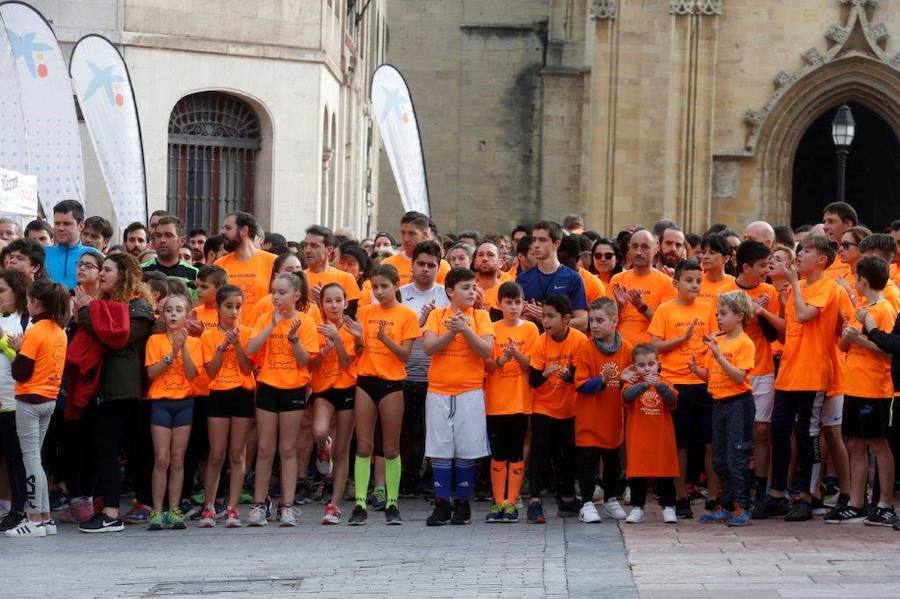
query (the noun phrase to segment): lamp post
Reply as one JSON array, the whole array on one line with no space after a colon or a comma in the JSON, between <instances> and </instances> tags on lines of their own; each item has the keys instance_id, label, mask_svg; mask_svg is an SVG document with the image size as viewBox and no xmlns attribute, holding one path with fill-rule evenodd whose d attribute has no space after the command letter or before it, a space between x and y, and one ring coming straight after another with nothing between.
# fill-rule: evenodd
<instances>
[{"instance_id":1,"label":"lamp post","mask_svg":"<svg viewBox=\"0 0 900 599\"><path fill-rule=\"evenodd\" d=\"M844 104L838 110L832 123L832 136L835 146L838 161L837 180L837 201L845 202L845 185L846 167L849 150L855 135L855 122L851 110L848 105Z\"/></svg>"}]
</instances>

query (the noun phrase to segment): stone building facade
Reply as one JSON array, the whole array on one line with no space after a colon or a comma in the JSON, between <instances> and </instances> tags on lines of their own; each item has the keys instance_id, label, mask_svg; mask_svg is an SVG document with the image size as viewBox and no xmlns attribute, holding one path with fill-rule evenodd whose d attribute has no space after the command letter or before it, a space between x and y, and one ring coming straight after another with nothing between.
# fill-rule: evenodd
<instances>
[{"instance_id":1,"label":"stone building facade","mask_svg":"<svg viewBox=\"0 0 900 599\"><path fill-rule=\"evenodd\" d=\"M614 233L624 226L670 216L693 232L719 221L737 227L756 219L797 225L815 219L836 195L835 152L830 137L830 121L840 104L849 104L857 120L857 137L850 149L846 193L866 223L878 229L900 216L900 92L900 47L889 35L900 32L900 5L877 0L391 0L387 10L391 26L386 59L406 73L422 129L434 218L451 229L507 230L517 223L579 211L599 232ZM381 180L380 221L390 225L401 211L391 175Z\"/></svg>"}]
</instances>

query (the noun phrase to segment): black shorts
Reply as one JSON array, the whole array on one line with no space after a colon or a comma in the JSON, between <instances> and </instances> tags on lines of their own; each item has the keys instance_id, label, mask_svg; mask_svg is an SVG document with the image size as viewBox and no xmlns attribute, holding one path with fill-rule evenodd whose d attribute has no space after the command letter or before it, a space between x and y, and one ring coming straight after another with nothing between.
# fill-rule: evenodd
<instances>
[{"instance_id":1,"label":"black shorts","mask_svg":"<svg viewBox=\"0 0 900 599\"><path fill-rule=\"evenodd\" d=\"M386 396L392 393L403 391L403 381L392 381L373 376L359 376L357 379L357 387L369 395L373 402L377 404Z\"/></svg>"},{"instance_id":2,"label":"black shorts","mask_svg":"<svg viewBox=\"0 0 900 599\"><path fill-rule=\"evenodd\" d=\"M868 439L888 438L891 412L891 398L879 399L862 398L845 395L843 406L843 420L842 425L843 433L848 437Z\"/></svg>"},{"instance_id":3,"label":"black shorts","mask_svg":"<svg viewBox=\"0 0 900 599\"><path fill-rule=\"evenodd\" d=\"M712 443L712 414L713 400L707 391L706 384L676 384L675 387L678 392L676 407L672 414L676 439L676 445L678 449L684 449L694 445L706 445Z\"/></svg>"},{"instance_id":4,"label":"black shorts","mask_svg":"<svg viewBox=\"0 0 900 599\"><path fill-rule=\"evenodd\" d=\"M322 398L333 406L336 411L344 411L354 409L355 391L355 386L350 388L338 389L336 388L318 392L313 392L310 396L309 403L312 405L317 398Z\"/></svg>"},{"instance_id":5,"label":"black shorts","mask_svg":"<svg viewBox=\"0 0 900 599\"><path fill-rule=\"evenodd\" d=\"M520 462L524 460L524 444L529 422L529 416L524 414L512 414L510 415L486 415L486 425L492 457L498 461Z\"/></svg>"},{"instance_id":6,"label":"black shorts","mask_svg":"<svg viewBox=\"0 0 900 599\"><path fill-rule=\"evenodd\" d=\"M208 418L229 418L233 417L248 418L254 418L254 400L253 391L238 387L227 390L211 390L208 401L206 402Z\"/></svg>"},{"instance_id":7,"label":"black shorts","mask_svg":"<svg viewBox=\"0 0 900 599\"><path fill-rule=\"evenodd\" d=\"M270 412L277 413L303 410L306 405L307 386L298 388L288 389L282 389L270 386L264 383L258 383L256 402L256 408Z\"/></svg>"}]
</instances>

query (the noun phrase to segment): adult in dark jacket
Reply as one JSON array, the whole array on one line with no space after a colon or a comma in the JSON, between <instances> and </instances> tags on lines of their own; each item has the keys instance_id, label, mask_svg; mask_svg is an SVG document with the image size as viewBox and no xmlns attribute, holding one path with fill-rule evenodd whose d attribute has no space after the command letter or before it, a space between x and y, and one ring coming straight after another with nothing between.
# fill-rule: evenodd
<instances>
[{"instance_id":1,"label":"adult in dark jacket","mask_svg":"<svg viewBox=\"0 0 900 599\"><path fill-rule=\"evenodd\" d=\"M83 532L116 532L124 529L124 523L118 518L121 489L121 472L118 457L122 439L129 417L144 391L144 348L154 322L153 310L149 291L142 281L141 267L135 258L128 254L116 254L105 258L99 276L101 298L127 303L129 307L129 329L127 343L119 349L104 346L103 364L95 399L96 407L93 442L99 488L104 498L104 508L78 527ZM90 296L77 295L76 308L80 325L93 333L96 324L91 321Z\"/></svg>"}]
</instances>

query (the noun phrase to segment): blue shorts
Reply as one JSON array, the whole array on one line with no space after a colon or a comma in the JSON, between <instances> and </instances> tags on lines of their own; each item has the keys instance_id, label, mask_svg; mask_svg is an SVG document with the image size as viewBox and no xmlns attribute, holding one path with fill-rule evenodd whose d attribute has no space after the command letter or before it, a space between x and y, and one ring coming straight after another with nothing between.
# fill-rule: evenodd
<instances>
[{"instance_id":1,"label":"blue shorts","mask_svg":"<svg viewBox=\"0 0 900 599\"><path fill-rule=\"evenodd\" d=\"M174 428L191 425L193 418L193 398L186 398L175 400L151 400L150 421L151 425L166 428Z\"/></svg>"}]
</instances>

